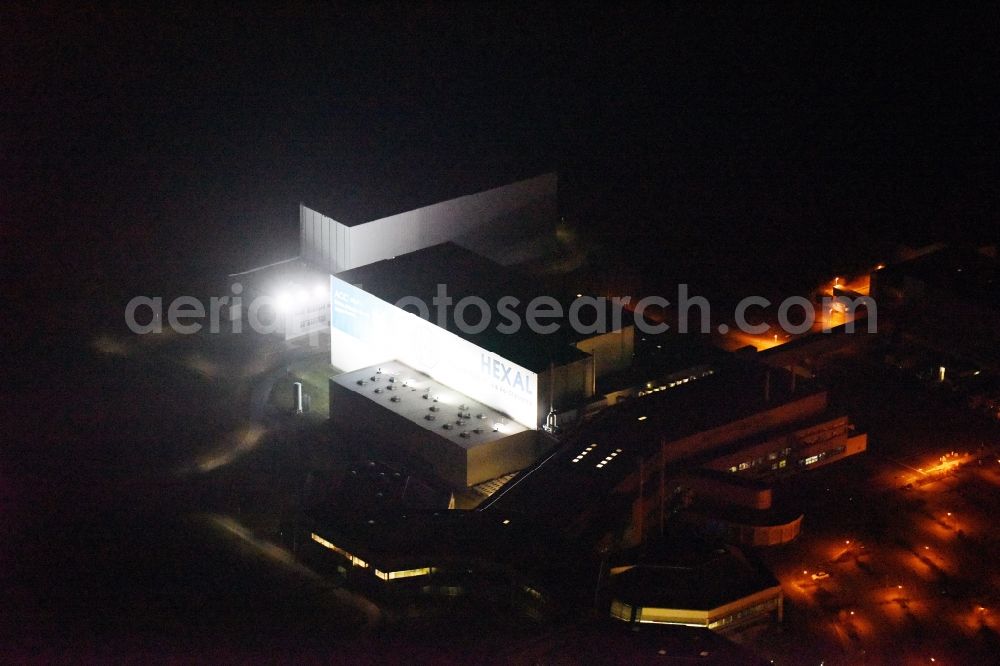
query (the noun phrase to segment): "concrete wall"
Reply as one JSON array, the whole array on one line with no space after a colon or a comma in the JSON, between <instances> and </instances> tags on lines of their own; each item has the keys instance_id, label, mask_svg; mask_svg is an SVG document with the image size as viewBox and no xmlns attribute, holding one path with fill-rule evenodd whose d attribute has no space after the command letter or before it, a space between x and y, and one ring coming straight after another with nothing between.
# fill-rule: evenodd
<instances>
[{"instance_id":1,"label":"concrete wall","mask_svg":"<svg viewBox=\"0 0 1000 666\"><path fill-rule=\"evenodd\" d=\"M612 373L627 370L631 365L634 352L634 339L635 327L630 325L618 330L595 336L579 342L575 345L580 350L590 354L594 357L594 369L596 380Z\"/></svg>"},{"instance_id":2,"label":"concrete wall","mask_svg":"<svg viewBox=\"0 0 1000 666\"><path fill-rule=\"evenodd\" d=\"M820 392L782 405L767 409L736 421L670 442L666 449L666 459L668 463L698 454L705 453L725 444L756 435L819 414L827 408L827 392Z\"/></svg>"},{"instance_id":3,"label":"concrete wall","mask_svg":"<svg viewBox=\"0 0 1000 666\"><path fill-rule=\"evenodd\" d=\"M319 268L332 273L346 269L350 263L349 253L350 249L349 236L350 228L320 213L300 204L299 208L300 226L300 254L302 258Z\"/></svg>"},{"instance_id":4,"label":"concrete wall","mask_svg":"<svg viewBox=\"0 0 1000 666\"><path fill-rule=\"evenodd\" d=\"M713 501L734 505L756 510L766 510L772 507L773 493L771 487L761 484L740 483L739 477L725 478L732 475L712 475L695 473L684 475L668 480L668 487L675 487L679 485L692 490L696 496L706 497Z\"/></svg>"},{"instance_id":5,"label":"concrete wall","mask_svg":"<svg viewBox=\"0 0 1000 666\"><path fill-rule=\"evenodd\" d=\"M466 449L425 429L402 416L384 408L330 379L330 420L336 427L381 449L396 447L425 462L435 475L455 488L465 488L530 466L547 450L547 441L537 430L528 430Z\"/></svg>"},{"instance_id":6,"label":"concrete wall","mask_svg":"<svg viewBox=\"0 0 1000 666\"><path fill-rule=\"evenodd\" d=\"M713 516L695 512L687 515L686 519L713 535L728 542L744 546L757 547L774 546L792 542L801 533L802 513L786 523L767 525L741 524Z\"/></svg>"},{"instance_id":7,"label":"concrete wall","mask_svg":"<svg viewBox=\"0 0 1000 666\"><path fill-rule=\"evenodd\" d=\"M586 357L568 364L547 369L537 375L537 417L539 426L543 424L550 408L550 396L557 412L577 405L594 395L595 376L594 371L594 358Z\"/></svg>"},{"instance_id":8,"label":"concrete wall","mask_svg":"<svg viewBox=\"0 0 1000 666\"><path fill-rule=\"evenodd\" d=\"M504 266L526 259L516 245L528 233L535 235L555 224L557 213L557 175L550 173L540 176L353 226L348 226L300 204L300 228L301 256L318 267L336 273L448 241L453 241Z\"/></svg>"},{"instance_id":9,"label":"concrete wall","mask_svg":"<svg viewBox=\"0 0 1000 666\"><path fill-rule=\"evenodd\" d=\"M464 450L437 436L405 418L330 380L330 419L335 426L379 449L398 447L403 451L424 461L436 476L457 488L465 488L468 475L467 457Z\"/></svg>"},{"instance_id":10,"label":"concrete wall","mask_svg":"<svg viewBox=\"0 0 1000 666\"><path fill-rule=\"evenodd\" d=\"M464 485L471 486L529 467L547 451L546 441L538 430L527 430L490 442L485 443L468 450L467 476Z\"/></svg>"}]
</instances>

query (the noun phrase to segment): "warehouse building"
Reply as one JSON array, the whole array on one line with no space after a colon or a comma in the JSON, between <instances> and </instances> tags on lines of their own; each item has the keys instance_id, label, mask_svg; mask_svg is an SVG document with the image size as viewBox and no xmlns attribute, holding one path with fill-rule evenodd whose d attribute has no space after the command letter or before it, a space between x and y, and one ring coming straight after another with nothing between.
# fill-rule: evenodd
<instances>
[{"instance_id":1,"label":"warehouse building","mask_svg":"<svg viewBox=\"0 0 1000 666\"><path fill-rule=\"evenodd\" d=\"M330 379L330 419L341 431L396 446L426 461L436 476L456 488L465 488L528 467L551 445L551 441L537 431L509 418L506 414L467 396L398 361L390 361L378 366L373 366L338 375Z\"/></svg>"},{"instance_id":2,"label":"warehouse building","mask_svg":"<svg viewBox=\"0 0 1000 666\"><path fill-rule=\"evenodd\" d=\"M395 360L455 391L507 415L511 419L531 429L547 425L549 415L578 411L592 401L603 402L603 397L595 395L597 382L602 376L631 367L634 349L634 325L615 322L613 307L605 309L608 318L593 322L590 333L578 333L565 320L555 332L540 332L527 325L526 309L538 295L537 285L490 260L454 243L445 243L340 273L331 278L331 364L349 372ZM443 313L434 306L444 289L452 305ZM504 328L510 317L516 317L522 325ZM462 305L473 300L483 304L484 309Z\"/></svg>"},{"instance_id":3,"label":"warehouse building","mask_svg":"<svg viewBox=\"0 0 1000 666\"><path fill-rule=\"evenodd\" d=\"M520 242L553 228L557 219L557 198L558 178L554 172L401 212L383 215L386 211L366 206L353 210L345 210L335 219L303 204L299 206L301 258L329 273L337 273L450 241L505 265L528 258L519 249Z\"/></svg>"}]
</instances>

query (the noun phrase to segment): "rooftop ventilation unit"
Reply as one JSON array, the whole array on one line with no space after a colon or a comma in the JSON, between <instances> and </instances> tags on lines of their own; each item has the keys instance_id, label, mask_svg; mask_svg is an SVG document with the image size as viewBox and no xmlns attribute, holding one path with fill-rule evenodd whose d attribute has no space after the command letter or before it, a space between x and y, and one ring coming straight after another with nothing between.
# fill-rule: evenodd
<instances>
[{"instance_id":1,"label":"rooftop ventilation unit","mask_svg":"<svg viewBox=\"0 0 1000 666\"><path fill-rule=\"evenodd\" d=\"M453 424L449 423L445 423L442 427L447 430L450 430L454 428Z\"/></svg>"},{"instance_id":2,"label":"rooftop ventilation unit","mask_svg":"<svg viewBox=\"0 0 1000 666\"><path fill-rule=\"evenodd\" d=\"M383 392L383 389L379 388L375 388L373 393L380 394Z\"/></svg>"},{"instance_id":3,"label":"rooftop ventilation unit","mask_svg":"<svg viewBox=\"0 0 1000 666\"><path fill-rule=\"evenodd\" d=\"M433 405L428 409L432 412L436 412L440 411L440 407L436 406L438 405Z\"/></svg>"},{"instance_id":4,"label":"rooftop ventilation unit","mask_svg":"<svg viewBox=\"0 0 1000 666\"><path fill-rule=\"evenodd\" d=\"M485 429L481 427L477 427L472 430L476 434L483 434L485 431Z\"/></svg>"},{"instance_id":5,"label":"rooftop ventilation unit","mask_svg":"<svg viewBox=\"0 0 1000 666\"><path fill-rule=\"evenodd\" d=\"M393 402L397 403L401 402L401 397L397 395L394 395L389 399Z\"/></svg>"},{"instance_id":6,"label":"rooftop ventilation unit","mask_svg":"<svg viewBox=\"0 0 1000 666\"><path fill-rule=\"evenodd\" d=\"M466 421L459 419L460 420L456 421L457 425L462 426L466 424Z\"/></svg>"},{"instance_id":7,"label":"rooftop ventilation unit","mask_svg":"<svg viewBox=\"0 0 1000 666\"><path fill-rule=\"evenodd\" d=\"M460 433L460 436L464 438L468 438L470 437L470 433L468 431L464 431Z\"/></svg>"},{"instance_id":8,"label":"rooftop ventilation unit","mask_svg":"<svg viewBox=\"0 0 1000 666\"><path fill-rule=\"evenodd\" d=\"M434 421L437 417L433 414L426 414L424 418L429 421Z\"/></svg>"},{"instance_id":9,"label":"rooftop ventilation unit","mask_svg":"<svg viewBox=\"0 0 1000 666\"><path fill-rule=\"evenodd\" d=\"M487 418L486 415L487 414L480 413L476 415L476 418L480 420L484 420Z\"/></svg>"},{"instance_id":10,"label":"rooftop ventilation unit","mask_svg":"<svg viewBox=\"0 0 1000 666\"><path fill-rule=\"evenodd\" d=\"M360 386L363 386L367 384L366 380L362 379L358 379L356 383Z\"/></svg>"}]
</instances>

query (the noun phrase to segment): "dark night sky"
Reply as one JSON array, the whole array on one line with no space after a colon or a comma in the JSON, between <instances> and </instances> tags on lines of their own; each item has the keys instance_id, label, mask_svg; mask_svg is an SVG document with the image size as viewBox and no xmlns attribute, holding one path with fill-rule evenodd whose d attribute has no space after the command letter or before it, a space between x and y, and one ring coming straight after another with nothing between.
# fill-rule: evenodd
<instances>
[{"instance_id":1,"label":"dark night sky","mask_svg":"<svg viewBox=\"0 0 1000 666\"><path fill-rule=\"evenodd\" d=\"M715 263L751 261L750 266L815 263L820 270L877 254L894 242L995 236L998 191L995 15L943 6L931 11L857 6L638 6L582 11L569 5L380 5L326 9L318 17L295 9L208 15L197 9L153 15L136 10L5 9L2 25L4 225L6 264L35 284L66 285L59 296L77 307L91 299L116 304L137 293L182 288L192 275L227 272L294 253L297 201L371 196L400 201L418 189L448 187L478 173L513 173L545 163L561 170L564 211L588 230L622 232L611 242L646 248L635 262L645 266L672 259Z\"/></svg>"}]
</instances>

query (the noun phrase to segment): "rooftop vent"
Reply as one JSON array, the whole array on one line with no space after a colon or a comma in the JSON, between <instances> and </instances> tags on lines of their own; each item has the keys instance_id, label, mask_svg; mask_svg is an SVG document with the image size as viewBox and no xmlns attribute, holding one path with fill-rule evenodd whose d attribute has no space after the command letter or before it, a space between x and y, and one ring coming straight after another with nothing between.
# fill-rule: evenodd
<instances>
[{"instance_id":1,"label":"rooftop vent","mask_svg":"<svg viewBox=\"0 0 1000 666\"><path fill-rule=\"evenodd\" d=\"M390 398L390 400L393 402L397 403L401 401L401 397L397 395L395 395Z\"/></svg>"},{"instance_id":2,"label":"rooftop vent","mask_svg":"<svg viewBox=\"0 0 1000 666\"><path fill-rule=\"evenodd\" d=\"M423 399L430 399L430 394L428 393L424 393L422 396Z\"/></svg>"},{"instance_id":3,"label":"rooftop vent","mask_svg":"<svg viewBox=\"0 0 1000 666\"><path fill-rule=\"evenodd\" d=\"M370 377L371 382L372 381L375 382L379 381L379 377L374 375Z\"/></svg>"},{"instance_id":4,"label":"rooftop vent","mask_svg":"<svg viewBox=\"0 0 1000 666\"><path fill-rule=\"evenodd\" d=\"M436 406L437 405L433 405L429 407L429 409L430 411L435 412L440 411L440 407Z\"/></svg>"},{"instance_id":5,"label":"rooftop vent","mask_svg":"<svg viewBox=\"0 0 1000 666\"><path fill-rule=\"evenodd\" d=\"M442 427L447 430L449 430L453 429L454 426L450 423L444 423Z\"/></svg>"},{"instance_id":6,"label":"rooftop vent","mask_svg":"<svg viewBox=\"0 0 1000 666\"><path fill-rule=\"evenodd\" d=\"M470 433L468 431L464 431L460 433L460 436L464 438L468 438L470 437Z\"/></svg>"},{"instance_id":7,"label":"rooftop vent","mask_svg":"<svg viewBox=\"0 0 1000 666\"><path fill-rule=\"evenodd\" d=\"M429 421L434 421L437 417L433 414L426 414L424 418Z\"/></svg>"},{"instance_id":8,"label":"rooftop vent","mask_svg":"<svg viewBox=\"0 0 1000 666\"><path fill-rule=\"evenodd\" d=\"M396 380L396 378L392 376L391 375L388 379L388 380L390 383L394 383Z\"/></svg>"},{"instance_id":9,"label":"rooftop vent","mask_svg":"<svg viewBox=\"0 0 1000 666\"><path fill-rule=\"evenodd\" d=\"M487 418L486 415L487 414L480 413L476 415L476 418L480 420L484 420Z\"/></svg>"},{"instance_id":10,"label":"rooftop vent","mask_svg":"<svg viewBox=\"0 0 1000 666\"><path fill-rule=\"evenodd\" d=\"M456 421L457 425L461 426L466 424L466 421L460 419Z\"/></svg>"},{"instance_id":11,"label":"rooftop vent","mask_svg":"<svg viewBox=\"0 0 1000 666\"><path fill-rule=\"evenodd\" d=\"M383 389L379 388L375 388L374 391L377 394L381 394L383 391Z\"/></svg>"},{"instance_id":12,"label":"rooftop vent","mask_svg":"<svg viewBox=\"0 0 1000 666\"><path fill-rule=\"evenodd\" d=\"M458 417L465 419L470 419L471 417L471 413L467 412L460 412Z\"/></svg>"},{"instance_id":13,"label":"rooftop vent","mask_svg":"<svg viewBox=\"0 0 1000 666\"><path fill-rule=\"evenodd\" d=\"M472 430L476 434L483 434L485 431L485 429L481 427L477 427Z\"/></svg>"},{"instance_id":14,"label":"rooftop vent","mask_svg":"<svg viewBox=\"0 0 1000 666\"><path fill-rule=\"evenodd\" d=\"M358 384L356 385L362 386L366 385L367 382L363 379L358 379L356 383Z\"/></svg>"},{"instance_id":15,"label":"rooftop vent","mask_svg":"<svg viewBox=\"0 0 1000 666\"><path fill-rule=\"evenodd\" d=\"M459 406L459 410L464 411L465 411L470 408L467 406L469 405L462 404Z\"/></svg>"}]
</instances>

